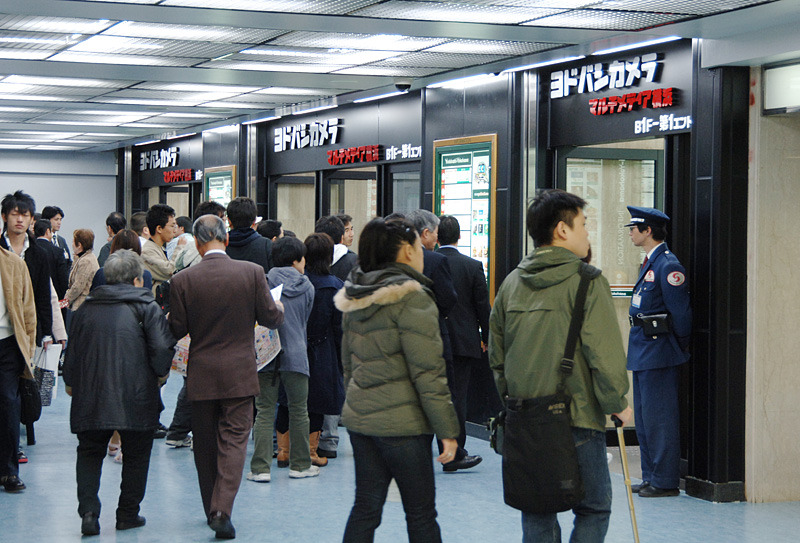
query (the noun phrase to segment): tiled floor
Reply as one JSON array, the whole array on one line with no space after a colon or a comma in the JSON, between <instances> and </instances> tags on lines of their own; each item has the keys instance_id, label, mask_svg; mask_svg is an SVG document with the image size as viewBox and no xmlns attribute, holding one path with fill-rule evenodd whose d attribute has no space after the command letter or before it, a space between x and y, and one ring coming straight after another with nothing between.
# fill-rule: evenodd
<instances>
[{"instance_id":1,"label":"tiled floor","mask_svg":"<svg viewBox=\"0 0 800 543\"><path fill-rule=\"evenodd\" d=\"M353 498L353 461L346 434L340 445L339 458L332 460L317 479L289 480L287 469L273 468L273 482L266 484L243 481L232 515L239 541L323 543L340 541ZM36 426L38 444L25 448L31 462L21 467L21 477L28 487L24 493L15 496L0 491L0 542L75 542L81 540L74 471L76 439L69 431L69 399L61 388L53 406L45 408L41 421ZM676 498L646 500L634 497L641 542L756 543L798 542L800 503L758 504L713 504L683 495ZM101 535L94 541L153 542L214 541L214 534L207 527L203 515L191 453L188 449L168 449L160 439L154 445L147 494L141 509L148 522L144 528L117 533L114 528L114 511L118 494L121 467L108 458L104 466L101 494L105 509L101 515ZM519 513L503 504L499 457L484 442L469 437L468 450L483 456L484 462L473 470L446 474L437 469L437 508L444 541L453 542L502 542L522 540ZM613 510L607 542L633 541L623 479L612 462ZM375 541L390 543L405 541L405 522L398 494L391 491ZM172 377L163 391L166 408L161 420L168 425L182 380ZM565 542L570 529L571 514L560 514Z\"/></svg>"}]
</instances>

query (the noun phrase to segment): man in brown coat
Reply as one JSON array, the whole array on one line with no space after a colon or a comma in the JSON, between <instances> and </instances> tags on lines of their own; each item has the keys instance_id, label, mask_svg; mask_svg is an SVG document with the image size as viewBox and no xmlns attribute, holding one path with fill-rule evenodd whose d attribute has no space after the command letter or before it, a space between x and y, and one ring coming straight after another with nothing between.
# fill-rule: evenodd
<instances>
[{"instance_id":1,"label":"man in brown coat","mask_svg":"<svg viewBox=\"0 0 800 543\"><path fill-rule=\"evenodd\" d=\"M228 238L224 223L218 216L204 215L195 222L192 232L203 261L173 276L170 295L171 312L169 318L171 331L176 337L191 336L187 374L187 395L192 404L192 428L194 436L194 454L202 500L209 524L218 538L231 539L236 536L230 518L234 499L238 491L245 461L247 441L253 422L253 397L259 394L253 332L255 323L275 329L283 322L283 305L272 300L262 267L251 263L231 260L225 253Z\"/></svg>"}]
</instances>

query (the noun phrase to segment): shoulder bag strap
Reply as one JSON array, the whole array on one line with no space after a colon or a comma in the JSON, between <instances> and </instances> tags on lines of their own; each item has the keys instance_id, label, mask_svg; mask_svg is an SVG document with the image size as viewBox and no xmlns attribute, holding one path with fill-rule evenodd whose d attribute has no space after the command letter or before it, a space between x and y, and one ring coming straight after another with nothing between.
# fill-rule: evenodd
<instances>
[{"instance_id":1,"label":"shoulder bag strap","mask_svg":"<svg viewBox=\"0 0 800 543\"><path fill-rule=\"evenodd\" d=\"M560 374L560 381L557 389L559 393L563 393L566 388L566 378L572 373L574 365L574 353L584 317L584 307L589 284L596 276L600 274L600 270L581 262L580 272L580 281L572 313L569 331L563 357L561 361L559 370Z\"/></svg>"}]
</instances>

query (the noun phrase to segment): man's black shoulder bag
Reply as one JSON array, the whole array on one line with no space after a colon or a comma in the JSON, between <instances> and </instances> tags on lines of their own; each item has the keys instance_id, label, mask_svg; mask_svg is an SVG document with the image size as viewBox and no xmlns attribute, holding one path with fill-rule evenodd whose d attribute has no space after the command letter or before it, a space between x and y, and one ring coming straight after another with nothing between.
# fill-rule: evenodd
<instances>
[{"instance_id":1,"label":"man's black shoulder bag","mask_svg":"<svg viewBox=\"0 0 800 543\"><path fill-rule=\"evenodd\" d=\"M541 514L565 511L574 508L584 497L584 490L570 423L570 397L566 391L566 379L572 372L574 364L574 353L582 325L586 295L590 281L601 273L599 269L582 263L580 271L581 279L577 293L564 354L560 364L560 381L555 394L532 399L507 398L502 466L505 503L524 512Z\"/></svg>"}]
</instances>

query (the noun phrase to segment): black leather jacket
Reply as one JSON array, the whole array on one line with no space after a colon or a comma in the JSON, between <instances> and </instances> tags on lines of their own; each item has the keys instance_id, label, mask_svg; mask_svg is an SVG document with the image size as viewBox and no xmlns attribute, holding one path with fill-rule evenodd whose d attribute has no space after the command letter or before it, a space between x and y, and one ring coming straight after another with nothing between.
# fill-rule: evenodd
<instances>
[{"instance_id":1,"label":"black leather jacket","mask_svg":"<svg viewBox=\"0 0 800 543\"><path fill-rule=\"evenodd\" d=\"M165 317L150 291L127 284L103 285L92 291L73 317L63 371L64 384L72 387L71 428L73 433L106 429L144 431L157 427L161 407L157 377L167 375L170 369L176 341L170 332Z\"/></svg>"}]
</instances>

